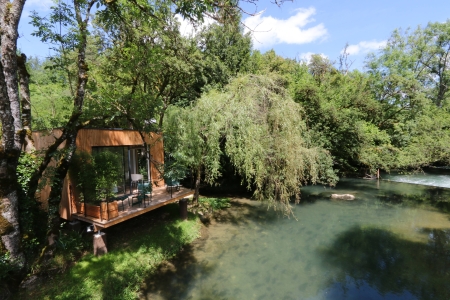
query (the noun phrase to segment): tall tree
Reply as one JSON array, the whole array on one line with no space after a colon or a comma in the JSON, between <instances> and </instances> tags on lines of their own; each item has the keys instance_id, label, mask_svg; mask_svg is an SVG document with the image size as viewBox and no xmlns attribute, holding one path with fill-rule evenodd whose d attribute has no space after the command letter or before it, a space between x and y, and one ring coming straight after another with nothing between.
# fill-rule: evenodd
<instances>
[{"instance_id":1,"label":"tall tree","mask_svg":"<svg viewBox=\"0 0 450 300\"><path fill-rule=\"evenodd\" d=\"M67 121L62 129L62 133L48 149L45 154L42 162L32 177L29 184L28 195L34 195L37 189L39 180L53 157L53 154L62 143L66 142L65 147L66 151L62 152L58 160L51 191L48 201L48 218L49 234L57 234L59 225L59 205L63 182L66 175L71 159L76 148L76 139L78 131L83 124L79 121L83 112L84 102L86 91L86 86L88 79L88 66L86 60L87 37L89 33L88 27L92 9L97 0L85 1L74 0L73 3L59 2L52 8L52 12L49 20L41 17L34 13L32 17L32 23L39 29L34 33L44 42L49 42L56 45L55 49L60 55L54 58L55 67L66 69L70 80L71 74L68 67L67 56L69 51L76 50L77 55L73 86L69 79L71 87L73 105L71 114ZM68 26L64 31L61 24Z\"/></svg>"},{"instance_id":2,"label":"tall tree","mask_svg":"<svg viewBox=\"0 0 450 300\"><path fill-rule=\"evenodd\" d=\"M430 23L424 28L418 27L415 31L405 30L407 31L398 30L394 31L385 47L378 56L374 54L370 57L367 64L369 68L369 72L376 75L385 80L385 85L390 84L390 78L399 83L395 91L390 90L400 95L406 94L408 96L411 92L415 92L417 88L413 91L408 91L403 88L406 79L409 81L406 86L411 85L415 81L419 82L424 93L430 99L439 107L443 106L448 97L448 93L450 86L450 20L443 23ZM402 81L395 77L400 76L404 78Z\"/></svg>"},{"instance_id":3,"label":"tall tree","mask_svg":"<svg viewBox=\"0 0 450 300\"><path fill-rule=\"evenodd\" d=\"M199 33L196 38L198 41L197 43L203 56L204 64L202 75L205 79L202 83L204 86L200 86L199 90L208 86L220 88L229 83L229 81L240 73L249 71L249 63L251 51L251 38L249 33L244 34L242 26L240 22L240 18L236 18L236 20L226 24L221 24L213 23Z\"/></svg>"},{"instance_id":4,"label":"tall tree","mask_svg":"<svg viewBox=\"0 0 450 300\"><path fill-rule=\"evenodd\" d=\"M329 154L313 142L304 122L301 106L292 101L285 87L287 82L279 76L272 74L267 74L262 76L246 75L233 80L224 92L213 91L203 96L194 106L186 108L173 108L167 121L165 136L166 147L176 159L192 169L196 175L196 199L202 175L208 183L213 183L221 173L220 159L222 155L227 155L239 174L244 178L249 189L253 189L257 199L266 201L270 205L282 210L287 215L291 214L290 203L291 198L299 199L300 186L308 182L334 183L336 178L331 166L332 162Z\"/></svg>"},{"instance_id":5,"label":"tall tree","mask_svg":"<svg viewBox=\"0 0 450 300\"><path fill-rule=\"evenodd\" d=\"M379 114L380 106L373 96L370 89L370 82L368 76L357 71L351 72L345 75L335 69L330 62L317 55L308 66L304 65L299 67L293 75L292 91L294 96L294 100L304 106L307 125L312 130L315 140L332 154L335 164L342 174L356 173L361 166L360 153L367 143L373 143L368 137L370 125L376 122Z\"/></svg>"},{"instance_id":6,"label":"tall tree","mask_svg":"<svg viewBox=\"0 0 450 300\"><path fill-rule=\"evenodd\" d=\"M103 41L110 41L102 56L101 62L95 76L99 89L95 96L98 100L97 107L101 109L110 108L122 117L136 129L142 131L148 131L156 129L151 119L159 119L159 128L161 128L166 109L171 105L177 104L186 105L198 96L198 92L193 88L197 85L203 64L201 57L194 40L190 40L182 36L178 29L178 24L169 9L159 11L158 17L163 22L153 22L149 20L143 20L136 25L133 11L125 12L130 8L125 6L121 11L121 24L114 24L114 28L104 20L100 19L99 24L102 30Z\"/></svg>"},{"instance_id":7,"label":"tall tree","mask_svg":"<svg viewBox=\"0 0 450 300\"><path fill-rule=\"evenodd\" d=\"M381 106L380 117L375 125L380 129L388 133L393 147L391 153L397 167L412 167L417 168L431 163L448 161L448 150L442 144L447 138L449 133L448 118L450 71L450 21L442 23L430 23L424 28L419 27L413 31L408 30L404 31L398 30L394 31L386 46L377 54L373 54L368 57L367 65L371 80L371 89ZM432 132L428 132L429 128L433 128Z\"/></svg>"},{"instance_id":8,"label":"tall tree","mask_svg":"<svg viewBox=\"0 0 450 300\"><path fill-rule=\"evenodd\" d=\"M18 63L17 50L18 26L22 12L25 0L16 0L12 2L5 0L0 1L1 54L0 77L0 117L2 134L1 134L0 157L0 233L1 239L0 252L8 251L11 255L13 259L23 260L23 256L20 247L20 233L18 205L19 199L16 169L26 133L20 107L19 88L19 69L22 65ZM23 71L22 76L26 76Z\"/></svg>"}]
</instances>

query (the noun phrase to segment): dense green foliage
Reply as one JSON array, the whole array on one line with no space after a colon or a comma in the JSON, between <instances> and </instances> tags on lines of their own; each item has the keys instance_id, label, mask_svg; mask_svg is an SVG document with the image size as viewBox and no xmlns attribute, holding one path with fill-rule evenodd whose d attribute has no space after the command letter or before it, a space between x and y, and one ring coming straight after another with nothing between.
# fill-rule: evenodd
<instances>
[{"instance_id":1,"label":"dense green foliage","mask_svg":"<svg viewBox=\"0 0 450 300\"><path fill-rule=\"evenodd\" d=\"M315 145L303 120L302 108L291 99L285 87L287 82L277 75L266 74L266 76L247 75L234 80L224 92L212 91L206 94L192 106L186 109L178 108L170 111L165 133L167 150L175 153L176 158L199 172L203 170L206 183L213 183L220 175L222 154L228 156L237 171L246 181L248 188L253 188L257 199L263 200L275 207L279 206L285 213L290 214L289 202L292 196L297 199L302 184L319 182L333 184L336 179L333 171L331 158L327 152Z\"/></svg>"},{"instance_id":2,"label":"dense green foliage","mask_svg":"<svg viewBox=\"0 0 450 300\"><path fill-rule=\"evenodd\" d=\"M66 273L57 275L40 286L29 295L21 294L23 298L36 299L136 299L142 284L142 280L157 270L158 265L176 255L182 247L199 237L200 224L197 218L191 216L186 222L178 219L179 212L178 205L174 204L162 208L162 212L168 214L165 220L149 226L149 219L134 220L133 225L140 229L133 230L129 228L121 228L124 232L118 232L114 234L124 237L124 242L108 238L110 252L98 258L91 254L85 256Z\"/></svg>"},{"instance_id":3,"label":"dense green foliage","mask_svg":"<svg viewBox=\"0 0 450 300\"><path fill-rule=\"evenodd\" d=\"M33 260L39 253L42 246L42 242L45 237L47 228L41 224L46 222L46 215L42 204L32 197L26 194L29 181L33 173L38 166L42 158L35 151L30 153L24 153L20 156L17 170L18 180L21 186L20 194L22 200L19 204L20 214L20 228L23 236L22 239L22 246L29 265L32 265ZM50 168L40 182L39 188L41 188L46 184L50 184L49 177L52 170Z\"/></svg>"},{"instance_id":4,"label":"dense green foliage","mask_svg":"<svg viewBox=\"0 0 450 300\"><path fill-rule=\"evenodd\" d=\"M31 74L30 91L33 98L32 103L33 127L35 129L41 129L61 127L70 115L70 94L65 76L58 71L45 68L50 66L50 61L40 61L36 58L29 58L29 69Z\"/></svg>"},{"instance_id":5,"label":"dense green foliage","mask_svg":"<svg viewBox=\"0 0 450 300\"><path fill-rule=\"evenodd\" d=\"M449 113L448 92L450 60L450 21L443 23L431 23L424 28L417 28L414 32L395 30L384 49L377 55L370 55L367 63L368 73L375 98L380 104L379 120L375 125L389 134L391 145L395 147L393 167L409 167L416 168L432 163L448 164L449 158L449 150L445 145L449 145Z\"/></svg>"},{"instance_id":6,"label":"dense green foliage","mask_svg":"<svg viewBox=\"0 0 450 300\"><path fill-rule=\"evenodd\" d=\"M328 60L319 55L313 56L308 64L280 57L273 51L265 52L251 51L250 37L244 34L237 20L224 25L212 24L194 37L185 37L180 34L176 19L168 13L164 3L155 4L161 20L147 19L131 22L142 14L140 9L126 2L119 2L120 11L109 11L110 15L100 15L96 22L96 33L90 44L99 51L91 61L94 67L91 71L93 81L84 118L101 119L103 126L132 127L142 131L161 130L170 134L165 136L167 146L172 147L168 154L172 159L166 167L167 172L186 174L186 165L195 174L200 168L206 182L212 183L219 177L225 155L252 189L259 189L253 180L260 177L255 170L261 170L254 161L264 156L254 152L259 148L247 146L254 142L255 134L226 135L222 124L227 117L223 114L220 118L210 114L224 111L218 103L227 100L233 122L242 122L235 128L245 128L251 132L250 120L259 118L249 113L240 113L245 111L245 101L234 103L230 101L245 93L254 96L246 89L240 94L234 77L244 74L258 74L261 78L279 74L282 85L300 107L288 110L299 119L292 122L303 128L298 134L282 135L271 142L282 144L282 139L293 144L297 135L308 143L307 147L318 147L327 150L333 161L333 168L342 175L361 174L374 174L378 168L384 170L418 168L430 164L447 164L450 154L447 146L450 141L447 84L448 70L447 53L449 22L441 24L431 23L425 28L405 32L395 31L384 49L379 54L371 54L367 59L368 72L339 70ZM185 114L198 123L197 128L186 129L178 124ZM208 139L191 137L191 133L208 127ZM34 72L43 78L45 63L34 62ZM166 112L173 106L182 107L171 112L171 120L165 124ZM48 116L41 124L56 124L55 116ZM268 142L260 146L266 151L277 153ZM314 170L302 171L304 183L311 179L308 173ZM201 108L206 98L212 105ZM239 157L239 151L247 153L249 157ZM275 191L274 184L268 184L270 190ZM281 99L273 102L285 106ZM224 147L233 143L235 149ZM272 198L263 193L262 199ZM229 97L230 90L237 97ZM171 135L180 138L172 141ZM211 140L216 146L207 145ZM174 142L185 146L173 146ZM308 157L305 153L297 155ZM190 150L181 151L182 147Z\"/></svg>"},{"instance_id":7,"label":"dense green foliage","mask_svg":"<svg viewBox=\"0 0 450 300\"><path fill-rule=\"evenodd\" d=\"M82 201L93 203L104 200L113 196L114 195L113 190L120 178L121 174L121 170L120 161L117 154L110 151L101 151L92 155L86 152L81 151L77 151L72 161L71 167L69 171L70 176L74 179L80 191L80 196Z\"/></svg>"}]
</instances>

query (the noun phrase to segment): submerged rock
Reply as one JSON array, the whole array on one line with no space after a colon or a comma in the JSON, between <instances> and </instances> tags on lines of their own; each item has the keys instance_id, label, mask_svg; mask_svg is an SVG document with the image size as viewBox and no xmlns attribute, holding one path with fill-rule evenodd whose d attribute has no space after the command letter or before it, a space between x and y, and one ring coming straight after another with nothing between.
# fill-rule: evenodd
<instances>
[{"instance_id":1,"label":"submerged rock","mask_svg":"<svg viewBox=\"0 0 450 300\"><path fill-rule=\"evenodd\" d=\"M355 200L355 196L350 194L332 194L331 197L332 199L347 200Z\"/></svg>"}]
</instances>

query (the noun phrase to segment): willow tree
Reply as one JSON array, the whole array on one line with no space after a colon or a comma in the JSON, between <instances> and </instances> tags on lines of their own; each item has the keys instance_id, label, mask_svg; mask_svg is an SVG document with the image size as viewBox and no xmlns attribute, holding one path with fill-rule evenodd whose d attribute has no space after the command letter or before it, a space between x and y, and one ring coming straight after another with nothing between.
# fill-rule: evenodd
<instances>
[{"instance_id":1,"label":"willow tree","mask_svg":"<svg viewBox=\"0 0 450 300\"><path fill-rule=\"evenodd\" d=\"M277 75L258 76L254 75L246 75L232 81L226 88L224 92L212 91L200 98L196 104L186 109L175 108L171 109L165 125L165 143L167 148L178 161L182 161L196 171L196 199L202 175L207 183L213 184L220 175L220 159L222 155L227 155L237 171L243 178L248 188L254 190L255 199L266 201L268 205L281 210L287 215L291 214L290 201L294 199L299 202L300 187L307 183L320 183L335 184L336 178L329 153L313 144L303 118L303 112L301 106L292 100L285 88L286 82Z\"/></svg>"}]
</instances>

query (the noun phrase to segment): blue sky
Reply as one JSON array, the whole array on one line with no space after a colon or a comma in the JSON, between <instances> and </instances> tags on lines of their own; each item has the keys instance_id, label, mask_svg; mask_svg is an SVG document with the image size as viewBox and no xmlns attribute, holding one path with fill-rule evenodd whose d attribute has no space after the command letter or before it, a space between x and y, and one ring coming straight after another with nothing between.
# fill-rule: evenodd
<instances>
[{"instance_id":1,"label":"blue sky","mask_svg":"<svg viewBox=\"0 0 450 300\"><path fill-rule=\"evenodd\" d=\"M447 0L376 0L334 0L300 0L292 2L285 2L281 7L277 7L269 0L257 1L257 6L249 5L243 5L244 9L250 12L261 11L259 15L254 17L244 16L244 23L253 30L253 46L263 52L273 49L280 55L285 57L306 59L312 53L323 54L331 60L336 60L346 43L350 45L349 50L354 68L362 68L367 53L371 51L377 51L389 37L392 31L397 28L415 28L420 25L424 26L429 22L444 22L450 18L450 6ZM48 47L30 35L33 30L29 24L28 13L35 9L44 16L53 2L49 0L27 0L24 12L19 28L20 38L17 45L27 56L36 56L43 58L49 55Z\"/></svg>"}]
</instances>

